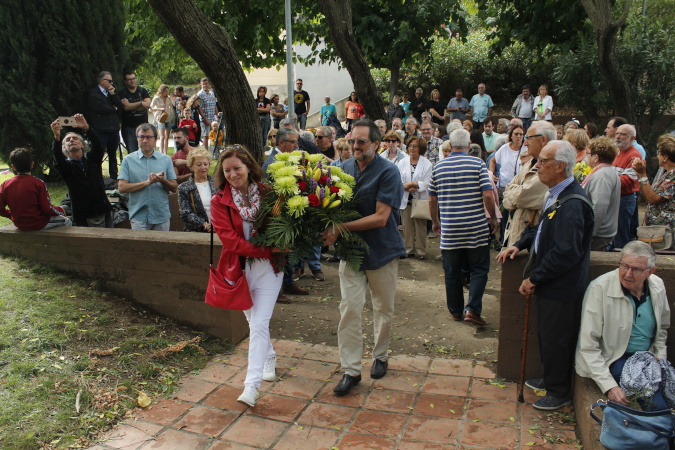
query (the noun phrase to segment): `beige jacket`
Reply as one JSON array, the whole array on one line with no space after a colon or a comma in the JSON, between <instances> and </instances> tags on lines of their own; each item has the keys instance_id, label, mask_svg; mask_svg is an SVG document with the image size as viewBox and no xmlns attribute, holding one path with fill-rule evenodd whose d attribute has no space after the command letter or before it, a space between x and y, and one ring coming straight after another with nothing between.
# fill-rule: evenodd
<instances>
[{"instance_id":1,"label":"beige jacket","mask_svg":"<svg viewBox=\"0 0 675 450\"><path fill-rule=\"evenodd\" d=\"M509 217L505 234L505 247L514 245L522 236L523 232L530 226L536 226L539 222L539 217L540 211L544 204L548 187L541 182L537 175L537 170L533 165L531 160L525 164L519 172L506 187L503 196L503 205L506 210L515 211Z\"/></svg>"},{"instance_id":2,"label":"beige jacket","mask_svg":"<svg viewBox=\"0 0 675 450\"><path fill-rule=\"evenodd\" d=\"M580 332L576 352L575 365L576 371L580 376L592 378L604 394L617 385L609 370L609 366L624 354L629 341L633 323L633 310L632 301L623 293L618 268L597 278L587 288L583 302ZM659 358L666 358L666 346L667 330L670 324L670 310L663 281L657 275L651 275L648 279L649 290L656 321L656 331L651 351Z\"/></svg>"}]
</instances>

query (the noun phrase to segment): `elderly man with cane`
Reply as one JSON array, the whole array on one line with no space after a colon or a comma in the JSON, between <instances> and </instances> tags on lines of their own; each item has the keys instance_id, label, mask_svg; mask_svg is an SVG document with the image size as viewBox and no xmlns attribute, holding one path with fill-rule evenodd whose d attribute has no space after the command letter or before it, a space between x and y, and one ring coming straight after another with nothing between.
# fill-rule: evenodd
<instances>
[{"instance_id":1,"label":"elderly man with cane","mask_svg":"<svg viewBox=\"0 0 675 450\"><path fill-rule=\"evenodd\" d=\"M532 405L539 410L555 410L572 403L572 378L581 302L586 287L590 262L590 247L594 223L592 206L586 197L584 190L574 178L573 173L576 157L575 149L567 141L550 141L542 150L537 163L539 180L549 188L539 226L529 228L518 242L500 252L496 259L502 263L513 258L523 249L529 249L530 256L525 270L527 274L518 291L525 296L534 294L537 301L540 351L543 370L543 379L529 380L525 383L528 387L547 391L546 395Z\"/></svg>"}]
</instances>

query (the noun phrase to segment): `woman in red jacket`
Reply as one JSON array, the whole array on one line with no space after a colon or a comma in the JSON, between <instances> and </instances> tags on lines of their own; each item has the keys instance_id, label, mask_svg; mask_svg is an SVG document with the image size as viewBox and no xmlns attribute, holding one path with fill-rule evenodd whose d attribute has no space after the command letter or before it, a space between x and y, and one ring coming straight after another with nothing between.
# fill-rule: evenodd
<instances>
[{"instance_id":1,"label":"woman in red jacket","mask_svg":"<svg viewBox=\"0 0 675 450\"><path fill-rule=\"evenodd\" d=\"M272 254L280 249L255 246L249 242L265 186L260 182L262 178L262 170L247 150L238 144L226 148L219 158L214 174L216 188L220 190L211 199L212 225L223 246L217 270L228 280L235 281L244 273L248 282L253 302L252 308L243 312L249 322L250 334L247 375L244 382L245 390L237 400L250 406L255 405L261 380L275 381L276 356L270 338L269 323L282 282L283 275L272 263Z\"/></svg>"}]
</instances>

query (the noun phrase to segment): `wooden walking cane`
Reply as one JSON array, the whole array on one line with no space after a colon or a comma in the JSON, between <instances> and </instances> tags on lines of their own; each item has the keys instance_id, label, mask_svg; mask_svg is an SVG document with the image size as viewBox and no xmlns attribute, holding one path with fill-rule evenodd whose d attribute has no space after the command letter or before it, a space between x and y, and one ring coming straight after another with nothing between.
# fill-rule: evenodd
<instances>
[{"instance_id":1,"label":"wooden walking cane","mask_svg":"<svg viewBox=\"0 0 675 450\"><path fill-rule=\"evenodd\" d=\"M527 294L526 299L525 313L523 333L523 339L521 361L521 369L519 391L518 402L524 403L524 397L523 393L525 380L525 374L527 351L527 346L529 327L529 318L531 298L531 294Z\"/></svg>"}]
</instances>

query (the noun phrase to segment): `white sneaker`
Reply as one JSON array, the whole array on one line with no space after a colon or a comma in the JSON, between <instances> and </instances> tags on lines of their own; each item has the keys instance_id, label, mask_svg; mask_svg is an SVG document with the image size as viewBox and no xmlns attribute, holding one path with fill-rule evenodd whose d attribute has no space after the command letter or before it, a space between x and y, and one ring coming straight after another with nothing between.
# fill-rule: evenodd
<instances>
[{"instance_id":1,"label":"white sneaker","mask_svg":"<svg viewBox=\"0 0 675 450\"><path fill-rule=\"evenodd\" d=\"M258 391L255 387L251 386L246 386L243 392L236 401L249 405L251 407L255 406L257 399L258 395Z\"/></svg>"},{"instance_id":2,"label":"white sneaker","mask_svg":"<svg viewBox=\"0 0 675 450\"><path fill-rule=\"evenodd\" d=\"M273 357L269 357L265 360L262 379L265 381L272 382L276 380L276 374L275 370L276 368L276 358L274 355Z\"/></svg>"}]
</instances>

